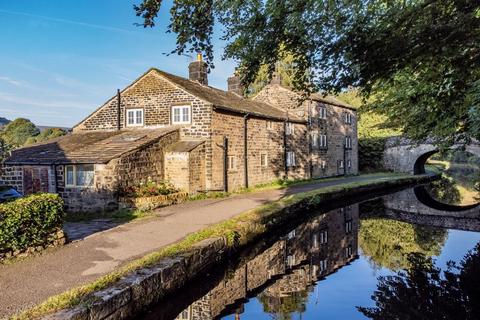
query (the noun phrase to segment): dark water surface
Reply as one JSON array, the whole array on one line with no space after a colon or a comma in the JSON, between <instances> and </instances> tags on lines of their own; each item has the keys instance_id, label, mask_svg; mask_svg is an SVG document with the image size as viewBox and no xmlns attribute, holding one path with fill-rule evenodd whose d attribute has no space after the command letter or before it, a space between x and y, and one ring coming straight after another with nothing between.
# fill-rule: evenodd
<instances>
[{"instance_id":1,"label":"dark water surface","mask_svg":"<svg viewBox=\"0 0 480 320\"><path fill-rule=\"evenodd\" d=\"M460 261L480 240L480 224L478 218L478 207L442 206L428 197L428 188L417 187L325 212L316 212L299 225L293 225L278 236L263 240L244 251L226 265L219 265L182 290L178 294L154 307L141 318L150 319L319 319L366 319L356 306L373 307L375 302L370 298L377 288L379 276L393 275L402 269L409 268L408 255L413 252L420 253L427 257L433 257L437 266L444 269L448 261Z\"/></svg>"}]
</instances>

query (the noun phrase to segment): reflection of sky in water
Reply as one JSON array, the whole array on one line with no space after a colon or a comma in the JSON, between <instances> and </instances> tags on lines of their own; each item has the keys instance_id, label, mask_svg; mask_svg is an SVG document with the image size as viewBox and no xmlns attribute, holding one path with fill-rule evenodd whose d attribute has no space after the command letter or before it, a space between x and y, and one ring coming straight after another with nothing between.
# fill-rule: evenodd
<instances>
[{"instance_id":1,"label":"reflection of sky in water","mask_svg":"<svg viewBox=\"0 0 480 320\"><path fill-rule=\"evenodd\" d=\"M377 287L377 277L392 274L388 269L383 268L375 270L364 256L360 253L360 258L349 265L343 267L335 273L330 275L324 280L317 283L314 291L309 294L308 303L306 307L306 312L302 314L293 314L291 319L316 319L366 319L361 313L356 310L355 306L375 306L370 297ZM444 269L448 260L460 261L466 253L476 245L480 240L480 233L454 230L449 230L448 238L439 257L437 257L437 265ZM240 319L275 319L273 315L264 313L262 304L254 298L244 305L245 311L240 315ZM235 315L231 315L223 319L235 319Z\"/></svg>"}]
</instances>

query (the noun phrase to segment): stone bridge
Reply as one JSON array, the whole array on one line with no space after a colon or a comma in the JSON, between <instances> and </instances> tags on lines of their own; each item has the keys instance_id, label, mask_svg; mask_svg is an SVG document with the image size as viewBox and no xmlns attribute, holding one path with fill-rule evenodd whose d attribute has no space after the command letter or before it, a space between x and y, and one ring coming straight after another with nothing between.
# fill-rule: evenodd
<instances>
[{"instance_id":1,"label":"stone bridge","mask_svg":"<svg viewBox=\"0 0 480 320\"><path fill-rule=\"evenodd\" d=\"M414 188L408 189L389 195L382 197L385 210L382 216L393 219L411 223L454 229L473 231L480 231L480 208L478 204L463 206L448 205L440 202L431 197L423 185Z\"/></svg>"},{"instance_id":2,"label":"stone bridge","mask_svg":"<svg viewBox=\"0 0 480 320\"><path fill-rule=\"evenodd\" d=\"M426 172L424 166L428 158L439 151L438 147L434 144L433 140L424 140L426 141L416 143L408 139L401 137L392 137L387 139L383 156L383 160L384 168L395 172L413 174L422 174ZM478 141L474 141L468 145L460 144L455 144L450 148L455 149L464 147L466 151L480 157L480 144Z\"/></svg>"}]
</instances>

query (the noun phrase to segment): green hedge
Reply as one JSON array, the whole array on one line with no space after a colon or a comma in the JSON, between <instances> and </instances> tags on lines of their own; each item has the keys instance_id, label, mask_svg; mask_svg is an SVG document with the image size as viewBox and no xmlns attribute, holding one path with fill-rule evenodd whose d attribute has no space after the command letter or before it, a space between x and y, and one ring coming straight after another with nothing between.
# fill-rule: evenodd
<instances>
[{"instance_id":1,"label":"green hedge","mask_svg":"<svg viewBox=\"0 0 480 320\"><path fill-rule=\"evenodd\" d=\"M24 250L30 247L43 246L49 243L63 226L64 212L64 205L63 201L58 195L52 194L36 194L10 202L0 204L0 253L20 250Z\"/></svg>"},{"instance_id":2,"label":"green hedge","mask_svg":"<svg viewBox=\"0 0 480 320\"><path fill-rule=\"evenodd\" d=\"M362 172L383 171L383 153L384 151L386 138L363 138L359 139L359 170Z\"/></svg>"}]
</instances>

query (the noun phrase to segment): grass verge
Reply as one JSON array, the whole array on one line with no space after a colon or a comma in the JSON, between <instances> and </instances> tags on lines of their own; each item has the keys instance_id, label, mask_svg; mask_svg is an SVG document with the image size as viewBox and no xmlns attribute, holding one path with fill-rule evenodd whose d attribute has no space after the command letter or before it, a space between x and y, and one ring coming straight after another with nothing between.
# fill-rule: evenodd
<instances>
[{"instance_id":1,"label":"grass verge","mask_svg":"<svg viewBox=\"0 0 480 320\"><path fill-rule=\"evenodd\" d=\"M232 248L246 244L262 234L272 226L277 225L288 219L292 212L289 208L295 208L301 211L313 208L325 201L335 200L334 197L340 198L355 191L359 192L366 187L383 189L409 183L413 183L419 179L403 175L393 175L389 178L375 179L374 175L371 180L349 183L327 187L303 193L288 196L276 201L245 212L235 217L186 236L183 240L163 248L158 251L131 262L115 271L100 278L91 283L86 284L49 298L44 302L11 318L17 320L30 319L46 315L62 309L70 308L80 304L88 305L93 299L92 293L103 289L115 283L128 274L139 269L151 266L168 257L172 257L186 252L199 242L208 238L223 237L227 239L228 246Z\"/></svg>"}]
</instances>

